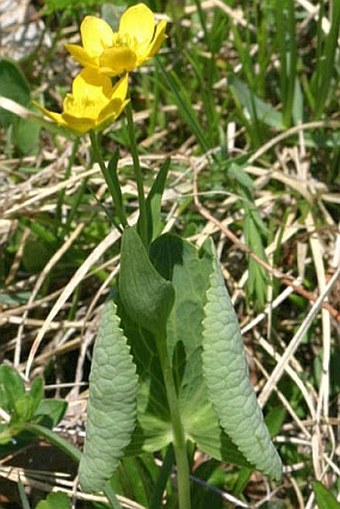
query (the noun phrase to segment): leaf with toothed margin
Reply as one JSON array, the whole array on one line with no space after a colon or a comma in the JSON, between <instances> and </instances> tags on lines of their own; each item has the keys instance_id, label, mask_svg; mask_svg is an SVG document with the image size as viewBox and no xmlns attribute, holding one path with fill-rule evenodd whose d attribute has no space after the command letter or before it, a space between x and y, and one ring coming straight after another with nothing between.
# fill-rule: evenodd
<instances>
[{"instance_id":1,"label":"leaf with toothed margin","mask_svg":"<svg viewBox=\"0 0 340 509\"><path fill-rule=\"evenodd\" d=\"M249 380L248 367L243 347L243 343L236 315L225 285L216 255L212 259L213 268L210 278L210 286L207 292L207 301L204 309L203 332L203 351L202 355L203 371L207 386L208 395L224 431L250 463L267 475L276 479L280 480L282 467L280 458L272 442L253 388Z\"/></svg>"},{"instance_id":2,"label":"leaf with toothed margin","mask_svg":"<svg viewBox=\"0 0 340 509\"><path fill-rule=\"evenodd\" d=\"M138 378L126 337L120 327L120 322L113 299L109 298L103 312L94 349L90 378L90 391L88 407L88 418L86 428L86 437L83 455L80 462L79 473L80 483L83 489L88 492L100 491L114 472L131 438L136 422L136 401L138 386Z\"/></svg>"}]
</instances>

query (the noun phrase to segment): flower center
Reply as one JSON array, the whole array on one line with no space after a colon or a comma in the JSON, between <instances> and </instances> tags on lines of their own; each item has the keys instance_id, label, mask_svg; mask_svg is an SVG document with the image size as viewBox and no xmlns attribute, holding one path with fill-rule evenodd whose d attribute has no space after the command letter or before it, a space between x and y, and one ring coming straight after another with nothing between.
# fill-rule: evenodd
<instances>
[{"instance_id":1,"label":"flower center","mask_svg":"<svg viewBox=\"0 0 340 509\"><path fill-rule=\"evenodd\" d=\"M118 32L114 34L112 47L123 47L131 49L133 51L135 51L138 46L138 44L136 38L131 36L130 35L126 33L122 34Z\"/></svg>"}]
</instances>

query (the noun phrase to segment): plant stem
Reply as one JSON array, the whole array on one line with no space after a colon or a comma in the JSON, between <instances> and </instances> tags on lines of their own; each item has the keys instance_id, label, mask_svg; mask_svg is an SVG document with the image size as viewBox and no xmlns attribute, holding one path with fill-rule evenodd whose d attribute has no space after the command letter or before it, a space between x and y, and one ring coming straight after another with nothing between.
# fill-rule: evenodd
<instances>
[{"instance_id":1,"label":"plant stem","mask_svg":"<svg viewBox=\"0 0 340 509\"><path fill-rule=\"evenodd\" d=\"M170 413L174 438L173 444L174 448L177 470L177 482L179 505L179 509L191 509L190 482L190 474L185 435L180 413L174 379L168 355L167 347L165 339L167 334L165 332L158 337L156 341L158 348L167 397Z\"/></svg>"},{"instance_id":2,"label":"plant stem","mask_svg":"<svg viewBox=\"0 0 340 509\"><path fill-rule=\"evenodd\" d=\"M34 423L26 423L25 428L29 431L43 438L48 442L52 444L65 453L76 463L79 463L81 456L81 451L61 437L56 433L49 429L44 426Z\"/></svg>"},{"instance_id":3,"label":"plant stem","mask_svg":"<svg viewBox=\"0 0 340 509\"><path fill-rule=\"evenodd\" d=\"M125 110L127 119L127 124L130 141L130 147L133 163L137 187L138 194L139 208L140 214L139 218L140 230L140 235L142 240L145 247L148 247L148 235L147 212L146 203L143 184L143 179L138 153L138 149L136 140L135 131L131 101L127 105Z\"/></svg>"},{"instance_id":4,"label":"plant stem","mask_svg":"<svg viewBox=\"0 0 340 509\"><path fill-rule=\"evenodd\" d=\"M103 490L104 493L110 503L112 507L112 509L123 509L109 481L105 486Z\"/></svg>"}]
</instances>

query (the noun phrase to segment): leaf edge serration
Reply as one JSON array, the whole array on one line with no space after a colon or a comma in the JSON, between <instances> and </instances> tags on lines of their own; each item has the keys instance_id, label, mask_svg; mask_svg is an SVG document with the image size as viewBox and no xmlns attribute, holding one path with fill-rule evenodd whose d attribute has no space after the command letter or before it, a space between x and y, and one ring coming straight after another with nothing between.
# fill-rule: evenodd
<instances>
[{"instance_id":1,"label":"leaf edge serration","mask_svg":"<svg viewBox=\"0 0 340 509\"><path fill-rule=\"evenodd\" d=\"M105 305L101 319L94 348L91 368L85 444L79 467L79 478L82 489L88 492L96 492L102 490L107 481L114 472L123 454L125 447L130 443L136 422L136 402L138 387L138 378L128 342L121 328L116 306L112 298L109 298Z\"/></svg>"},{"instance_id":2,"label":"leaf edge serration","mask_svg":"<svg viewBox=\"0 0 340 509\"><path fill-rule=\"evenodd\" d=\"M267 428L264 422L262 411L257 401L255 392L249 380L248 367L243 346L243 342L236 314L225 285L222 273L215 254L212 264L212 272L210 276L210 286L207 292L207 301L204 309L202 354L203 374L206 381L209 398L219 418L221 426L225 432L248 460L254 467L270 477L279 480L282 474L282 465L281 460L272 442Z\"/></svg>"}]
</instances>

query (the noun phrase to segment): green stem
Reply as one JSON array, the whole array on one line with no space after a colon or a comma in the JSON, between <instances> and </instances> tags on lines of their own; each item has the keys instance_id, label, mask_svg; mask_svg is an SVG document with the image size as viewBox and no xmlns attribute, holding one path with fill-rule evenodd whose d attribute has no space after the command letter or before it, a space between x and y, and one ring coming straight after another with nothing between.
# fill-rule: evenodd
<instances>
[{"instance_id":1,"label":"green stem","mask_svg":"<svg viewBox=\"0 0 340 509\"><path fill-rule=\"evenodd\" d=\"M164 333L157 338L157 343L168 402L172 424L173 434L173 443L176 461L177 471L177 481L179 504L179 509L191 509L190 482L190 474L185 435L180 413L174 379L168 355L166 342L165 340L166 334Z\"/></svg>"},{"instance_id":2,"label":"green stem","mask_svg":"<svg viewBox=\"0 0 340 509\"><path fill-rule=\"evenodd\" d=\"M103 490L103 491L105 495L109 501L112 507L112 509L123 509L109 481L105 486Z\"/></svg>"},{"instance_id":3,"label":"green stem","mask_svg":"<svg viewBox=\"0 0 340 509\"><path fill-rule=\"evenodd\" d=\"M52 444L65 453L72 459L77 463L79 463L81 456L81 451L61 437L56 433L49 429L41 425L33 423L26 423L25 428L33 433L38 436L42 437L48 442Z\"/></svg>"},{"instance_id":4,"label":"green stem","mask_svg":"<svg viewBox=\"0 0 340 509\"><path fill-rule=\"evenodd\" d=\"M133 163L137 187L140 215L139 221L140 227L140 235L143 242L144 246L148 247L148 236L147 213L146 203L143 184L143 178L140 164L139 160L137 143L135 133L135 128L133 118L132 105L131 107L131 100L127 105L125 110L127 119L127 124L130 141L130 147Z\"/></svg>"}]
</instances>

